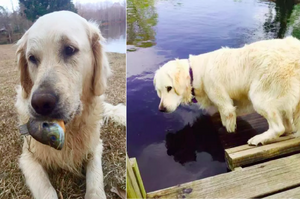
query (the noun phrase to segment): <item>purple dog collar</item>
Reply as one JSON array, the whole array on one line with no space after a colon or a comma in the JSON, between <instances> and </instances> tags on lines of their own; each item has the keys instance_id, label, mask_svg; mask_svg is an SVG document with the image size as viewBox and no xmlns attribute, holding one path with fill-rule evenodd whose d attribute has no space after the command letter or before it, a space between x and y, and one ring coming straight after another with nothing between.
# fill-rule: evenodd
<instances>
[{"instance_id":1,"label":"purple dog collar","mask_svg":"<svg viewBox=\"0 0 300 199\"><path fill-rule=\"evenodd\" d=\"M197 103L197 101L195 97L195 92L193 86L193 72L189 61L188 59L189 64L189 68L190 78L191 87L192 87L191 91L192 97L192 101L193 103Z\"/></svg>"}]
</instances>

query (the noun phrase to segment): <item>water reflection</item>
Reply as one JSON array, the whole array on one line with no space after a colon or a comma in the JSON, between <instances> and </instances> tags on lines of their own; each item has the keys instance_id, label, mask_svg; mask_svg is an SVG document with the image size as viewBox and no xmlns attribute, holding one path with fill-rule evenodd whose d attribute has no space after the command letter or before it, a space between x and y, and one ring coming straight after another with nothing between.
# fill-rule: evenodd
<instances>
[{"instance_id":1,"label":"water reflection","mask_svg":"<svg viewBox=\"0 0 300 199\"><path fill-rule=\"evenodd\" d=\"M289 28L291 33L290 34L298 38L299 40L300 38L300 19L299 21L300 17L300 5L295 5L291 16L289 20L288 25Z\"/></svg>"},{"instance_id":2,"label":"water reflection","mask_svg":"<svg viewBox=\"0 0 300 199\"><path fill-rule=\"evenodd\" d=\"M120 23L118 24L113 24L105 26L101 26L101 32L103 36L109 40L117 39L121 36L125 36L126 26L126 24L124 23Z\"/></svg>"},{"instance_id":3,"label":"water reflection","mask_svg":"<svg viewBox=\"0 0 300 199\"><path fill-rule=\"evenodd\" d=\"M127 3L127 44L129 45L133 45L139 47L150 47L154 45L155 45L155 31L153 27L157 24L157 18L158 14L156 12L155 5L154 7L155 0L146 0L142 1L138 0L128 0Z\"/></svg>"},{"instance_id":4,"label":"water reflection","mask_svg":"<svg viewBox=\"0 0 300 199\"><path fill-rule=\"evenodd\" d=\"M292 0L288 1L284 0L279 0L275 1L275 8L274 7L274 3L270 1L268 17L266 17L266 21L263 26L264 26L264 30L266 34L267 35L272 34L270 38L284 38L287 28L288 20L289 20L296 2ZM275 9L275 13L273 12L274 10Z\"/></svg>"},{"instance_id":5,"label":"water reflection","mask_svg":"<svg viewBox=\"0 0 300 199\"><path fill-rule=\"evenodd\" d=\"M191 125L189 124L182 129L176 132L177 133L169 132L166 136L166 143L167 153L169 156L173 156L175 161L181 164L196 161L197 157L197 153L201 152L205 152L211 155L213 161L224 162L224 150L219 140L218 133L218 126L214 125L212 120L210 116L206 115L201 115L203 116L198 117L196 121Z\"/></svg>"},{"instance_id":6,"label":"water reflection","mask_svg":"<svg viewBox=\"0 0 300 199\"><path fill-rule=\"evenodd\" d=\"M196 161L192 162L187 162L184 167L178 163L174 163L173 157L167 155L166 151L165 142L159 143L154 143L147 146L141 151L142 156L138 160L140 170L143 180L147 185L146 189L148 192L151 191L157 190L157 188L165 188L176 185L176 182L180 182L182 183L196 180L204 177L208 177L214 175L226 172L226 168L225 164L221 164L217 161L214 161L212 157L209 153L205 152L196 153ZM151 165L151 169L147 168L146 170L147 165ZM172 167L169 166L172 165Z\"/></svg>"},{"instance_id":7,"label":"water reflection","mask_svg":"<svg viewBox=\"0 0 300 199\"><path fill-rule=\"evenodd\" d=\"M112 52L125 53L126 51L126 40L125 36L126 32L126 24L122 22L123 23L119 23L111 24L106 26L102 26L100 27L102 35L106 39L105 46L105 50L108 52Z\"/></svg>"}]
</instances>

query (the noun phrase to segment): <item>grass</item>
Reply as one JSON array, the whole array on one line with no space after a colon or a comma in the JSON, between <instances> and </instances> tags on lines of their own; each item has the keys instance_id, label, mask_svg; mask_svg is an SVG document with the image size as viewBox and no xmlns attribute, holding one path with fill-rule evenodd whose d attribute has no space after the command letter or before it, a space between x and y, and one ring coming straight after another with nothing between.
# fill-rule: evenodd
<instances>
[{"instance_id":1,"label":"grass","mask_svg":"<svg viewBox=\"0 0 300 199\"><path fill-rule=\"evenodd\" d=\"M0 45L0 199L14 198L23 199L28 199L32 198L30 191L25 184L25 180L18 166L18 159L21 154L23 141L17 129L17 117L14 106L15 98L16 94L15 87L19 82L19 77L16 64L15 53L16 48L12 45ZM112 187L120 188L125 190L126 184L126 179L125 175L126 167L126 128L118 126L110 121L102 127L101 133L101 137L104 143L103 162L104 181L107 198L120 198L115 194L110 191ZM108 53L109 58L112 70L114 71L114 75L110 78L106 95L106 101L115 105L119 103L126 103L126 63L125 54L112 53ZM62 171L49 174L52 183L58 194L59 198L75 198L77 199L84 198L85 190L85 178L77 177L66 171Z\"/></svg>"}]
</instances>

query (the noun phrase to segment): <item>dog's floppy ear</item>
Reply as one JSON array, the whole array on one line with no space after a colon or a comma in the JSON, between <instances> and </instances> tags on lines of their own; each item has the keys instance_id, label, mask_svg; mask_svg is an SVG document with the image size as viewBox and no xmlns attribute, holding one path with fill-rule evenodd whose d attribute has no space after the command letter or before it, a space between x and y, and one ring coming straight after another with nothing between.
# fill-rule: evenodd
<instances>
[{"instance_id":1,"label":"dog's floppy ear","mask_svg":"<svg viewBox=\"0 0 300 199\"><path fill-rule=\"evenodd\" d=\"M25 33L22 37L17 43L18 48L17 49L16 53L17 57L17 60L18 68L20 72L20 79L21 85L23 89L23 97L26 99L29 95L31 91L33 84L29 74L28 63L27 63L25 51L27 42L27 33Z\"/></svg>"},{"instance_id":2,"label":"dog's floppy ear","mask_svg":"<svg viewBox=\"0 0 300 199\"><path fill-rule=\"evenodd\" d=\"M170 76L174 76L172 78L173 82L173 86L175 91L178 95L183 96L187 93L189 93L190 85L189 78L189 74L185 71L185 67L183 65L180 61L176 59L175 61L176 65L174 68L173 74L170 74Z\"/></svg>"},{"instance_id":3,"label":"dog's floppy ear","mask_svg":"<svg viewBox=\"0 0 300 199\"><path fill-rule=\"evenodd\" d=\"M93 53L94 58L93 63L93 68L92 87L92 91L95 96L99 96L103 94L104 93L107 86L107 78L110 76L111 72L107 58L100 42L104 42L105 40L102 36L97 24L93 22L88 22L89 26L90 38L91 46Z\"/></svg>"}]
</instances>

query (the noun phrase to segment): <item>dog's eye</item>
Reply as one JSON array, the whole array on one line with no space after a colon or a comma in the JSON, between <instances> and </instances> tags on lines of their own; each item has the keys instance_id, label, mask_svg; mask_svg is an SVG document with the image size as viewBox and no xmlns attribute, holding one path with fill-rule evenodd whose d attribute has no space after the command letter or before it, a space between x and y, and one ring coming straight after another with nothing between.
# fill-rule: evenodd
<instances>
[{"instance_id":1,"label":"dog's eye","mask_svg":"<svg viewBox=\"0 0 300 199\"><path fill-rule=\"evenodd\" d=\"M31 55L30 57L29 55L29 61L33 63L33 64L37 64L37 58L36 60L35 56Z\"/></svg>"},{"instance_id":2,"label":"dog's eye","mask_svg":"<svg viewBox=\"0 0 300 199\"><path fill-rule=\"evenodd\" d=\"M171 86L167 86L169 87L165 87L167 88L167 92L170 92L172 88Z\"/></svg>"},{"instance_id":3,"label":"dog's eye","mask_svg":"<svg viewBox=\"0 0 300 199\"><path fill-rule=\"evenodd\" d=\"M75 54L76 50L77 51L74 47L70 46L66 46L64 49L64 51L65 55L69 56L73 56L71 55Z\"/></svg>"}]
</instances>

